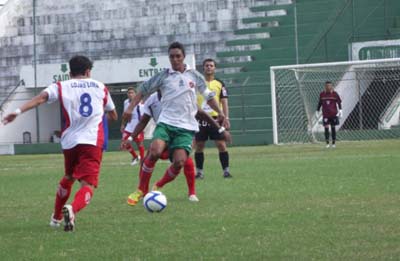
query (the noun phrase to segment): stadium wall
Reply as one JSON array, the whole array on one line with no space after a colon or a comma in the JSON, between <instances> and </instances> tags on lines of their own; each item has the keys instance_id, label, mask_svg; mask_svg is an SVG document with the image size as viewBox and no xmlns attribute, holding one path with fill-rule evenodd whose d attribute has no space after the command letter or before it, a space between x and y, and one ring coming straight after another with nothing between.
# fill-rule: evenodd
<instances>
[{"instance_id":1,"label":"stadium wall","mask_svg":"<svg viewBox=\"0 0 400 261\"><path fill-rule=\"evenodd\" d=\"M20 115L16 121L8 125L0 127L0 144L15 143L30 143L34 142L37 136L36 112L35 110L31 110ZM39 115L43 115L43 117L39 117L39 132L42 137L41 142L50 142L55 132L60 130L61 118L61 114L58 103L54 103L52 104L47 104L38 108ZM20 87L12 97L12 101L5 108L5 112L14 111L19 107L27 100L34 96L34 90L22 87Z\"/></svg>"},{"instance_id":2,"label":"stadium wall","mask_svg":"<svg viewBox=\"0 0 400 261\"><path fill-rule=\"evenodd\" d=\"M378 1L374 0L314 0L312 1L299 1L298 8L300 63L313 63L324 62L345 61L352 58L348 56L349 52L349 43L366 41L396 39L400 38L399 24L400 10L400 1L394 0L382 0ZM311 26L318 21L321 26Z\"/></svg>"},{"instance_id":3,"label":"stadium wall","mask_svg":"<svg viewBox=\"0 0 400 261\"><path fill-rule=\"evenodd\" d=\"M41 64L65 62L72 54L83 53L95 60L128 58L165 55L168 44L176 39L186 45L188 51L195 54L198 67L204 58L217 56L218 66L221 70L219 75L226 83L230 92L231 121L235 144L272 144L272 130L269 67L273 65L294 64L298 58L299 63L320 62L348 60L348 43L356 41L400 38L399 27L400 1L392 0L297 0L295 5L291 0L277 0L171 1L130 1L126 0L110 1L73 0L67 1L37 1L36 13L37 35L37 62ZM19 69L22 65L33 64L33 22L31 1L9 0L5 7L0 10L0 101L19 80ZM50 139L48 134L41 136L41 142L46 142ZM30 126L35 124L35 117L30 117ZM118 128L119 123L115 123L114 128Z\"/></svg>"},{"instance_id":4,"label":"stadium wall","mask_svg":"<svg viewBox=\"0 0 400 261\"><path fill-rule=\"evenodd\" d=\"M141 1L119 0L115 1L99 0L84 0L36 1L35 11L32 5L32 1L16 0L9 0L5 6L0 10L0 104L12 102L3 100L19 80L20 66L32 64L34 59L33 55L36 49L38 64L50 64L66 62L73 54L84 54L95 60L117 59L165 55L169 44L173 41L181 41L186 47L188 53L194 53L199 64L205 57L215 57L217 51L225 48L225 40L235 39L234 30L246 26L241 23L241 18L253 16L249 8L261 3L272 4L273 0L260 1L254 0L228 0L218 1L214 0L198 1L193 0L181 1L168 0L164 1L147 0ZM36 126L36 117L29 117L24 123L31 126ZM40 133L39 142L46 142L50 139L47 133ZM21 138L16 138L3 133L1 135L10 137L9 142L22 142ZM36 21L36 45L33 44L33 21ZM115 128L119 129L118 122L111 127L112 133ZM49 119L48 115L44 115L43 120ZM33 10L37 14L33 19ZM21 133L17 133L16 137L21 137ZM32 98L32 94L24 99ZM10 104L8 108L16 107Z\"/></svg>"}]
</instances>

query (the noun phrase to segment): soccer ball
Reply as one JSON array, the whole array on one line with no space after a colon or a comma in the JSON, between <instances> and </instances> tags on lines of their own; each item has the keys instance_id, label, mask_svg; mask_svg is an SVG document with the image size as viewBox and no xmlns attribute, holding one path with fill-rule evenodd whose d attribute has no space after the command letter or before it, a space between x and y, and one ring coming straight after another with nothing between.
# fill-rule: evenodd
<instances>
[{"instance_id":1,"label":"soccer ball","mask_svg":"<svg viewBox=\"0 0 400 261\"><path fill-rule=\"evenodd\" d=\"M165 195L162 192L158 191L152 191L148 193L147 193L144 198L143 200L143 204L146 209L150 212L161 212L166 207L167 203L167 199Z\"/></svg>"}]
</instances>

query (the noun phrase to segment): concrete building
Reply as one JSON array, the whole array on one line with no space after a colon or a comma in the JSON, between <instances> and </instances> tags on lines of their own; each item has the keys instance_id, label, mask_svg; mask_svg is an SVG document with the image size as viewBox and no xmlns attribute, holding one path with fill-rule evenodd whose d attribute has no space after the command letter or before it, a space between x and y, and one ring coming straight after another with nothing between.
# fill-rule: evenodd
<instances>
[{"instance_id":1,"label":"concrete building","mask_svg":"<svg viewBox=\"0 0 400 261\"><path fill-rule=\"evenodd\" d=\"M163 1L145 0L74 0L44 1L8 0L0 11L0 115L13 110L49 83L68 77L68 69L65 63L73 54L85 54L95 61L94 74L111 87L116 102L120 107L125 95L121 91L129 85L142 81L152 73L167 65L163 63L169 43L179 41L185 45L191 62L199 68L203 59L216 56L221 77L228 86L230 94L231 130L236 144L271 144L273 129L269 66L291 64L342 61L350 60L353 56L389 58L397 57L400 49L400 2L396 0L225 0L167 0ZM59 105L53 104L25 114L13 125L0 128L0 143L23 143L23 134L29 133L33 142L49 142L51 137L61 126ZM119 135L118 123L111 126L111 138L117 139ZM371 55L362 55L355 52L353 46L363 46L363 51ZM389 44L395 51L389 53L384 51ZM38 66L34 74L34 60Z\"/></svg>"},{"instance_id":2,"label":"concrete building","mask_svg":"<svg viewBox=\"0 0 400 261\"><path fill-rule=\"evenodd\" d=\"M36 90L31 86L14 88L21 79L20 73L22 65L33 65L35 51L37 64L63 64L74 54L85 54L95 61L141 57L155 57L165 55L169 42L180 41L185 45L189 54L194 54L198 66L205 57L215 57L217 51L230 50L225 45L225 41L235 39L234 30L247 27L241 23L241 18L252 16L248 8L261 4L271 4L275 1L239 0L225 0L221 1L211 0L202 1L192 0L181 1L171 0L162 1L148 0L118 0L114 1L100 0L37 1L9 0L0 11L0 104L2 104L2 113L12 110L25 100L33 96ZM0 143L22 142L22 132L30 132L34 143L40 131L39 142L48 142L52 133L60 128L57 104L40 108L39 115L47 115L39 118L39 130L36 125L36 113L32 111L22 116L18 123L0 130ZM34 12L36 25L34 29ZM49 122L49 118L57 120ZM33 9L33 2L37 3Z\"/></svg>"}]
</instances>

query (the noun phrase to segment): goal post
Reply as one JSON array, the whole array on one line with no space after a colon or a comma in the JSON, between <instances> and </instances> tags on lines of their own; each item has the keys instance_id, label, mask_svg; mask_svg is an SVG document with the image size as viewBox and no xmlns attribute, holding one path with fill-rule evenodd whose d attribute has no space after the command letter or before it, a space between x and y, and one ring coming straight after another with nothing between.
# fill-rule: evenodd
<instances>
[{"instance_id":1,"label":"goal post","mask_svg":"<svg viewBox=\"0 0 400 261\"><path fill-rule=\"evenodd\" d=\"M324 141L322 121L322 116L315 114L317 107L320 92L324 90L325 81L331 81L342 100L343 115L339 122L337 140L360 140L400 138L400 58L395 59L389 59L358 61L311 64L281 66L274 66L270 68L273 128L273 136L274 144L291 143L304 143Z\"/></svg>"}]
</instances>

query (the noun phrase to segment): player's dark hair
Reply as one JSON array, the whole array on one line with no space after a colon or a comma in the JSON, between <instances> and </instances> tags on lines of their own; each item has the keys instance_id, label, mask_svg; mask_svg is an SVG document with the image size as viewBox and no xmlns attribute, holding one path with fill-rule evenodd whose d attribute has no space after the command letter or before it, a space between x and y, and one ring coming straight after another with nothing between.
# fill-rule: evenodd
<instances>
[{"instance_id":1,"label":"player's dark hair","mask_svg":"<svg viewBox=\"0 0 400 261\"><path fill-rule=\"evenodd\" d=\"M180 49L182 52L184 56L186 56L185 54L185 50L183 45L179 42L175 42L171 43L168 49L168 51L169 53L171 49Z\"/></svg>"},{"instance_id":2,"label":"player's dark hair","mask_svg":"<svg viewBox=\"0 0 400 261\"><path fill-rule=\"evenodd\" d=\"M213 62L215 67L216 65L216 61L215 60L211 58L208 58L203 61L203 66L208 62Z\"/></svg>"},{"instance_id":3,"label":"player's dark hair","mask_svg":"<svg viewBox=\"0 0 400 261\"><path fill-rule=\"evenodd\" d=\"M128 92L132 90L135 92L135 88L133 87L128 87L127 89L127 93Z\"/></svg>"},{"instance_id":4,"label":"player's dark hair","mask_svg":"<svg viewBox=\"0 0 400 261\"><path fill-rule=\"evenodd\" d=\"M327 81L326 80L325 85L329 84L333 84L332 83L331 81Z\"/></svg>"},{"instance_id":5,"label":"player's dark hair","mask_svg":"<svg viewBox=\"0 0 400 261\"><path fill-rule=\"evenodd\" d=\"M93 63L90 59L85 56L79 55L75 55L77 56L72 57L69 61L70 72L71 76L75 76L84 75L87 69L91 70L93 66Z\"/></svg>"}]
</instances>

